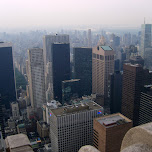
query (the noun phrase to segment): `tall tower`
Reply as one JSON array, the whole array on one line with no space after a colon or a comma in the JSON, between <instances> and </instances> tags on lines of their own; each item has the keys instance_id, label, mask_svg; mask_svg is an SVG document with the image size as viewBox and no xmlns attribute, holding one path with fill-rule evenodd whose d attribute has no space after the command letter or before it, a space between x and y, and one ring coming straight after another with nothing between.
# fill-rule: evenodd
<instances>
[{"instance_id":1,"label":"tall tower","mask_svg":"<svg viewBox=\"0 0 152 152\"><path fill-rule=\"evenodd\" d=\"M15 86L14 71L13 62L12 49L12 45L13 44L9 43L0 42L0 92L2 100L2 104L5 104L6 108L9 108L10 106L9 102L17 100L16 99L16 93Z\"/></svg>"},{"instance_id":2,"label":"tall tower","mask_svg":"<svg viewBox=\"0 0 152 152\"><path fill-rule=\"evenodd\" d=\"M152 45L151 44L152 38L151 40L152 32L152 24L143 24L141 27L141 43L140 50L140 54L144 59L145 57L145 50L146 48L150 48Z\"/></svg>"},{"instance_id":3,"label":"tall tower","mask_svg":"<svg viewBox=\"0 0 152 152\"><path fill-rule=\"evenodd\" d=\"M75 48L73 49L74 57L73 55L74 69L74 78L76 79L80 79L82 95L91 95L92 91L92 48Z\"/></svg>"},{"instance_id":4,"label":"tall tower","mask_svg":"<svg viewBox=\"0 0 152 152\"><path fill-rule=\"evenodd\" d=\"M51 72L52 66L52 56L51 45L54 43L69 43L69 35L63 34L58 34L54 35L45 35L43 38L43 44L44 62L45 74L45 78L46 92L49 86L49 82L50 84L52 80L53 82L52 78L53 79L50 72ZM48 69L47 68L50 68L50 70ZM46 66L47 64L47 67Z\"/></svg>"},{"instance_id":5,"label":"tall tower","mask_svg":"<svg viewBox=\"0 0 152 152\"><path fill-rule=\"evenodd\" d=\"M114 52L112 48L108 46L98 46L93 48L92 69L92 74L93 72L92 79L92 92L97 94L102 95L106 98L108 97L108 78L110 73L114 73Z\"/></svg>"},{"instance_id":6,"label":"tall tower","mask_svg":"<svg viewBox=\"0 0 152 152\"><path fill-rule=\"evenodd\" d=\"M29 79L30 95L31 103L32 107L36 109L37 108L41 108L45 102L45 86L44 69L43 53L43 49L38 48L28 49L28 61L29 75Z\"/></svg>"},{"instance_id":7,"label":"tall tower","mask_svg":"<svg viewBox=\"0 0 152 152\"><path fill-rule=\"evenodd\" d=\"M92 47L92 38L91 29L88 29L88 47Z\"/></svg>"},{"instance_id":8,"label":"tall tower","mask_svg":"<svg viewBox=\"0 0 152 152\"><path fill-rule=\"evenodd\" d=\"M71 79L70 78L70 47L69 43L53 43L51 47L51 51L52 57L51 55L52 65L51 74L52 80L50 84L51 90L52 90L51 99L55 99L59 101L62 101L62 81Z\"/></svg>"},{"instance_id":9,"label":"tall tower","mask_svg":"<svg viewBox=\"0 0 152 152\"><path fill-rule=\"evenodd\" d=\"M150 83L150 77L148 69L143 69L143 67L142 66L138 64L134 65L127 63L129 64L124 64L123 71L123 80L122 97L122 105L121 110L122 114L129 118L129 119L133 120L133 124L134 126L138 125L139 114L140 98L141 93L143 86Z\"/></svg>"}]
</instances>

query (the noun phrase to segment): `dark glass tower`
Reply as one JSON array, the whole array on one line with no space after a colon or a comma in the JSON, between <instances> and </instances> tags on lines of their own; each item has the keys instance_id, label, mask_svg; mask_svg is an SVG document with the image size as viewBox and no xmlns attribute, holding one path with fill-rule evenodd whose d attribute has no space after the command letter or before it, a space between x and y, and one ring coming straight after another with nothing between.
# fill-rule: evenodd
<instances>
[{"instance_id":1,"label":"dark glass tower","mask_svg":"<svg viewBox=\"0 0 152 152\"><path fill-rule=\"evenodd\" d=\"M9 108L9 102L16 100L15 82L14 75L13 61L12 52L12 47L10 43L6 43L0 42L0 92L2 100L2 104L5 104L6 108Z\"/></svg>"},{"instance_id":2,"label":"dark glass tower","mask_svg":"<svg viewBox=\"0 0 152 152\"><path fill-rule=\"evenodd\" d=\"M69 43L53 43L52 46L51 50L52 52L52 80L51 85L53 88L53 93L54 99L59 100L57 101L62 101L62 81L71 79L70 78L70 47Z\"/></svg>"},{"instance_id":3,"label":"dark glass tower","mask_svg":"<svg viewBox=\"0 0 152 152\"><path fill-rule=\"evenodd\" d=\"M73 51L74 55L73 59L74 65L74 78L76 79L80 79L81 85L82 95L90 95L92 92L92 48L74 48Z\"/></svg>"}]
</instances>

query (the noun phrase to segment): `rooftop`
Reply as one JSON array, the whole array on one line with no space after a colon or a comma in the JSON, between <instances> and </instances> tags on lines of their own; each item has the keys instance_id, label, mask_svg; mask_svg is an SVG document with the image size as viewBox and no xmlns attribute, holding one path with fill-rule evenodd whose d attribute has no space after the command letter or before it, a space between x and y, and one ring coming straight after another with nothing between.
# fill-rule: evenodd
<instances>
[{"instance_id":1,"label":"rooftop","mask_svg":"<svg viewBox=\"0 0 152 152\"><path fill-rule=\"evenodd\" d=\"M10 148L11 149L24 146L29 145L30 145L30 142L27 136L28 135L22 134L17 134L15 135L7 136L6 141L7 139L8 145Z\"/></svg>"},{"instance_id":2,"label":"rooftop","mask_svg":"<svg viewBox=\"0 0 152 152\"><path fill-rule=\"evenodd\" d=\"M109 46L101 46L101 48L105 51L109 51L114 50Z\"/></svg>"},{"instance_id":3,"label":"rooftop","mask_svg":"<svg viewBox=\"0 0 152 152\"><path fill-rule=\"evenodd\" d=\"M0 48L3 47L12 47L12 43L8 42L0 42Z\"/></svg>"},{"instance_id":4,"label":"rooftop","mask_svg":"<svg viewBox=\"0 0 152 152\"><path fill-rule=\"evenodd\" d=\"M119 113L115 114L113 114L98 118L96 120L102 125L106 128L115 127L113 126L121 125L125 123L127 123L131 122L131 120Z\"/></svg>"},{"instance_id":5,"label":"rooftop","mask_svg":"<svg viewBox=\"0 0 152 152\"><path fill-rule=\"evenodd\" d=\"M86 111L98 109L103 109L101 106L96 103L92 101L90 102L84 103L73 105L64 106L56 109L53 109L51 110L54 115L56 116L60 116L67 115L73 113L77 113L81 111Z\"/></svg>"}]
</instances>

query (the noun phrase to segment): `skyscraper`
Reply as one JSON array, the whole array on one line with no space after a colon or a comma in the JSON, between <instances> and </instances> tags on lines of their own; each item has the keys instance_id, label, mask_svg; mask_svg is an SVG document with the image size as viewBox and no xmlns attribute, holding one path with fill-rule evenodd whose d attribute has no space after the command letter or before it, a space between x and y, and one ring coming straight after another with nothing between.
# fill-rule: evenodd
<instances>
[{"instance_id":1,"label":"skyscraper","mask_svg":"<svg viewBox=\"0 0 152 152\"><path fill-rule=\"evenodd\" d=\"M92 38L91 29L88 29L88 47L92 47Z\"/></svg>"},{"instance_id":2,"label":"skyscraper","mask_svg":"<svg viewBox=\"0 0 152 152\"><path fill-rule=\"evenodd\" d=\"M52 149L53 152L77 152L80 148L81 147L85 145L91 145L93 140L93 119L102 116L104 112L102 107L100 106L96 103L91 101L91 102L84 103L82 104L78 104L74 106L68 106L62 107L55 109L50 109L50 133Z\"/></svg>"},{"instance_id":3,"label":"skyscraper","mask_svg":"<svg viewBox=\"0 0 152 152\"><path fill-rule=\"evenodd\" d=\"M97 118L94 119L93 130L93 146L97 148L101 152L120 152L121 144L124 137L128 130L131 129L132 125L132 121L126 117L119 113L115 114L114 114Z\"/></svg>"},{"instance_id":4,"label":"skyscraper","mask_svg":"<svg viewBox=\"0 0 152 152\"><path fill-rule=\"evenodd\" d=\"M51 75L52 79L51 84L50 86L52 91L51 98L51 99L55 99L59 101L62 101L62 81L71 79L70 78L70 47L69 43L53 43L51 47L51 51L52 57L51 55L52 65Z\"/></svg>"},{"instance_id":5,"label":"skyscraper","mask_svg":"<svg viewBox=\"0 0 152 152\"><path fill-rule=\"evenodd\" d=\"M133 124L134 126L138 125L139 118L139 114L140 98L141 92L144 85L149 84L150 84L150 79L149 70L147 69L143 69L143 67L142 66L137 64L135 65L130 64L128 63L129 64L124 64L123 70L124 68L123 75L123 80L122 97L122 102L121 113L130 119L133 120Z\"/></svg>"},{"instance_id":6,"label":"skyscraper","mask_svg":"<svg viewBox=\"0 0 152 152\"><path fill-rule=\"evenodd\" d=\"M109 87L110 97L110 109L111 113L114 113L121 112L121 108L122 92L122 73L119 71L114 72L116 73L110 74L109 83L110 89Z\"/></svg>"},{"instance_id":7,"label":"skyscraper","mask_svg":"<svg viewBox=\"0 0 152 152\"><path fill-rule=\"evenodd\" d=\"M75 48L73 49L74 57L73 55L74 71L74 78L76 79L80 79L82 95L90 95L92 92L92 48Z\"/></svg>"},{"instance_id":8,"label":"skyscraper","mask_svg":"<svg viewBox=\"0 0 152 152\"><path fill-rule=\"evenodd\" d=\"M108 97L108 78L110 73L114 73L114 52L112 48L108 46L98 46L93 48L92 69L92 74L93 72L92 79L92 92L97 94L102 95L106 98Z\"/></svg>"},{"instance_id":9,"label":"skyscraper","mask_svg":"<svg viewBox=\"0 0 152 152\"><path fill-rule=\"evenodd\" d=\"M152 32L152 24L144 24L140 27L142 28L141 31L141 43L140 50L140 54L144 59L145 55L145 50L146 48L150 48L152 45L151 44L152 38L151 40Z\"/></svg>"},{"instance_id":10,"label":"skyscraper","mask_svg":"<svg viewBox=\"0 0 152 152\"><path fill-rule=\"evenodd\" d=\"M9 43L0 42L0 92L2 100L2 104L6 104L5 105L8 109L10 106L9 102L17 100L16 99L16 93L15 86L14 71L13 62L12 49L12 45L13 44Z\"/></svg>"},{"instance_id":11,"label":"skyscraper","mask_svg":"<svg viewBox=\"0 0 152 152\"><path fill-rule=\"evenodd\" d=\"M29 79L30 95L31 104L33 108L41 108L45 102L45 86L44 69L43 53L43 49L38 48L28 49L28 61L29 75L28 73Z\"/></svg>"},{"instance_id":12,"label":"skyscraper","mask_svg":"<svg viewBox=\"0 0 152 152\"><path fill-rule=\"evenodd\" d=\"M43 46L44 60L45 76L45 83L46 91L47 91L49 84L49 82L50 84L52 80L53 82L52 73L51 75L52 63L52 56L51 45L54 43L69 43L69 35L63 34L56 34L54 35L45 35L43 38ZM46 66L47 64L47 68Z\"/></svg>"}]
</instances>

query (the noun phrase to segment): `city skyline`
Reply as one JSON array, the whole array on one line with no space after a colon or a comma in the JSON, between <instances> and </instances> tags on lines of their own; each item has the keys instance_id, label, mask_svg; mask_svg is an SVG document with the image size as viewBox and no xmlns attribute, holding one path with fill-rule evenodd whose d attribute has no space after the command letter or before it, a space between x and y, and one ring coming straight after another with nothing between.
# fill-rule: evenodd
<instances>
[{"instance_id":1,"label":"city skyline","mask_svg":"<svg viewBox=\"0 0 152 152\"><path fill-rule=\"evenodd\" d=\"M58 1L52 0L53 1L45 0L46 1L38 0L25 0L27 1L13 0L14 1L4 0L6 1L1 1L0 10L1 23L0 28L25 28L38 27L36 28L43 27L51 27L69 25L90 25L95 24L110 25L139 26L144 22L144 18L146 18L146 23L151 23L152 19L150 15L152 13L151 8L152 1L148 0L146 2L143 0L133 0L135 1L129 0L125 1L119 0L107 0L109 1L103 0L104 1L96 0L97 1L89 0L88 1L82 0L76 0L78 1L70 0Z\"/></svg>"}]
</instances>

